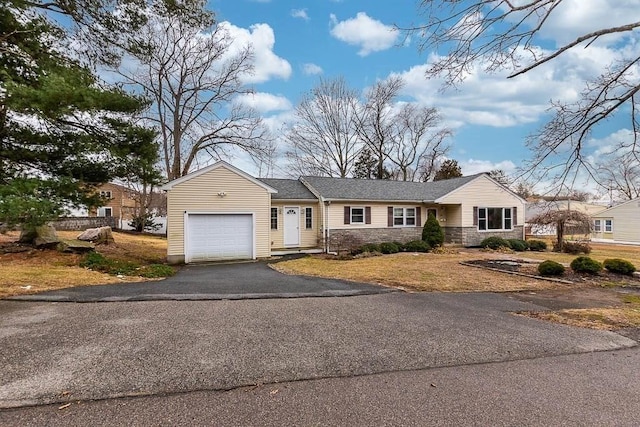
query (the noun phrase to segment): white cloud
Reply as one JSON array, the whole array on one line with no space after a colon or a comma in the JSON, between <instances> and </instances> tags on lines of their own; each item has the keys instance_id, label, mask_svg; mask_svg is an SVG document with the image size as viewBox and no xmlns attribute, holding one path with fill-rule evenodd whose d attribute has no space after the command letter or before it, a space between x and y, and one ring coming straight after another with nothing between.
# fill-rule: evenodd
<instances>
[{"instance_id":1,"label":"white cloud","mask_svg":"<svg viewBox=\"0 0 640 427\"><path fill-rule=\"evenodd\" d=\"M307 9L292 9L291 12L291 16L295 18L299 18L309 22L310 18L307 13Z\"/></svg>"},{"instance_id":2,"label":"white cloud","mask_svg":"<svg viewBox=\"0 0 640 427\"><path fill-rule=\"evenodd\" d=\"M302 65L302 70L305 75L318 75L323 73L323 69L319 66L317 64L311 63L306 63Z\"/></svg>"},{"instance_id":3,"label":"white cloud","mask_svg":"<svg viewBox=\"0 0 640 427\"><path fill-rule=\"evenodd\" d=\"M243 94L237 98L238 102L252 108L261 113L265 113L273 111L283 111L292 109L292 103L285 97L263 92L257 92L252 94Z\"/></svg>"},{"instance_id":4,"label":"white cloud","mask_svg":"<svg viewBox=\"0 0 640 427\"><path fill-rule=\"evenodd\" d=\"M342 41L360 48L357 55L366 56L373 52L386 50L394 46L399 36L399 31L392 26L388 26L377 20L371 18L364 12L358 12L355 18L348 19L344 21L338 21L334 14L329 15L332 25L330 33L334 37Z\"/></svg>"},{"instance_id":5,"label":"white cloud","mask_svg":"<svg viewBox=\"0 0 640 427\"><path fill-rule=\"evenodd\" d=\"M272 28L267 24L257 24L253 25L248 29L238 27L226 21L219 24L228 31L230 40L234 40L230 48L230 52L237 52L248 45L252 46L254 54L254 69L252 74L244 77L245 83L261 83L274 78L288 79L292 73L292 68L288 61L276 55L273 51L275 43L275 36Z\"/></svg>"},{"instance_id":6,"label":"white cloud","mask_svg":"<svg viewBox=\"0 0 640 427\"><path fill-rule=\"evenodd\" d=\"M502 170L508 175L516 170L516 165L510 159L495 163L487 160L469 159L464 161L458 162L464 176L485 172L489 172L493 170Z\"/></svg>"}]
</instances>

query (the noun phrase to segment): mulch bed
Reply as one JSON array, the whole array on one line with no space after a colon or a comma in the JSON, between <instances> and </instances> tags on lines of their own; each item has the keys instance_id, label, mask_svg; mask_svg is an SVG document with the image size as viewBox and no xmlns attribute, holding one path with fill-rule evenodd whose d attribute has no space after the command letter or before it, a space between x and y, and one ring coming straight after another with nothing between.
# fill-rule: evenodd
<instances>
[{"instance_id":1,"label":"mulch bed","mask_svg":"<svg viewBox=\"0 0 640 427\"><path fill-rule=\"evenodd\" d=\"M636 287L640 289L640 277L636 276L628 276L614 273L604 270L596 275L582 274L573 272L570 268L567 268L564 274L556 278L566 281L577 283L591 284L603 286L607 286ZM467 261L464 263L476 266L511 273L523 274L537 277L541 277L537 269L539 262L521 260L493 259L483 259Z\"/></svg>"}]
</instances>

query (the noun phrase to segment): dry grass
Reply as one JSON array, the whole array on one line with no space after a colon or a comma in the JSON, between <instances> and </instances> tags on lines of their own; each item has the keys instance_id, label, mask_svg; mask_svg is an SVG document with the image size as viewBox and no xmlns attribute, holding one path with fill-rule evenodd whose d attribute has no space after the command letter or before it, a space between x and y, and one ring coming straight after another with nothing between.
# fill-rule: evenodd
<instances>
[{"instance_id":1,"label":"dry grass","mask_svg":"<svg viewBox=\"0 0 640 427\"><path fill-rule=\"evenodd\" d=\"M492 292L545 289L556 288L561 285L550 282L506 274L460 265L459 262L486 257L495 258L495 254L489 254L477 251L463 251L458 254L404 253L342 261L313 256L282 262L274 265L278 270L286 273L343 279L347 280L402 287L410 290L423 291L466 292L473 291Z\"/></svg>"},{"instance_id":2,"label":"dry grass","mask_svg":"<svg viewBox=\"0 0 640 427\"><path fill-rule=\"evenodd\" d=\"M26 294L77 286L141 281L150 280L139 277L125 277L121 278L79 267L80 255L62 253L52 250L32 250L28 252L0 254L0 298L16 295ZM98 246L97 251L110 258L135 261L146 264L164 262L166 254L166 239L157 236L137 235L114 232L115 245ZM14 241L17 237L17 233L9 233L5 235L0 235L0 243ZM57 234L64 239L75 239L79 232L61 231Z\"/></svg>"},{"instance_id":3,"label":"dry grass","mask_svg":"<svg viewBox=\"0 0 640 427\"><path fill-rule=\"evenodd\" d=\"M618 245L599 243L589 243L593 250L588 256L601 262L606 259L619 258L627 260L631 262L638 268L640 268L640 246L624 245ZM549 251L545 252L532 252L528 251L523 253L518 253L517 256L541 260L546 260L548 259L563 263L569 263L579 255L559 253Z\"/></svg>"},{"instance_id":4,"label":"dry grass","mask_svg":"<svg viewBox=\"0 0 640 427\"><path fill-rule=\"evenodd\" d=\"M616 330L624 328L636 328L640 327L640 304L628 307L604 308L569 309L552 312L538 312L522 313L526 316L568 325L601 330Z\"/></svg>"}]
</instances>

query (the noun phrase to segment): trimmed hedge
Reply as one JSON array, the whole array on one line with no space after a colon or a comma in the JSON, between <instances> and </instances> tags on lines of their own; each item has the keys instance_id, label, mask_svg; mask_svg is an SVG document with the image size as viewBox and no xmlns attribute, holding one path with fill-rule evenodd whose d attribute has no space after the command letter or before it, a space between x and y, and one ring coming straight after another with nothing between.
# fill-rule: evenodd
<instances>
[{"instance_id":1,"label":"trimmed hedge","mask_svg":"<svg viewBox=\"0 0 640 427\"><path fill-rule=\"evenodd\" d=\"M528 249L528 245L526 241L519 239L508 239L507 241L509 245L509 247L515 251L520 252L526 251Z\"/></svg>"},{"instance_id":2,"label":"trimmed hedge","mask_svg":"<svg viewBox=\"0 0 640 427\"><path fill-rule=\"evenodd\" d=\"M498 236L492 236L484 239L479 245L484 248L488 248L496 250L502 247L506 248L510 248L509 242L506 240Z\"/></svg>"},{"instance_id":3,"label":"trimmed hedge","mask_svg":"<svg viewBox=\"0 0 640 427\"><path fill-rule=\"evenodd\" d=\"M429 214L429 215L423 227L422 236L422 240L426 242L430 247L435 247L442 246L444 242L444 232L438 220L433 214Z\"/></svg>"},{"instance_id":4,"label":"trimmed hedge","mask_svg":"<svg viewBox=\"0 0 640 427\"><path fill-rule=\"evenodd\" d=\"M534 240L536 239L527 241L528 246L529 250L533 251L542 252L547 250L547 244L545 241L539 240Z\"/></svg>"},{"instance_id":5,"label":"trimmed hedge","mask_svg":"<svg viewBox=\"0 0 640 427\"><path fill-rule=\"evenodd\" d=\"M546 260L538 265L538 271L540 275L545 276L558 276L562 275L565 271L565 267L561 264L557 262L550 260Z\"/></svg>"},{"instance_id":6,"label":"trimmed hedge","mask_svg":"<svg viewBox=\"0 0 640 427\"><path fill-rule=\"evenodd\" d=\"M601 271L603 267L601 263L589 257L585 256L580 256L573 260L570 265L571 269L575 272L580 273L586 273L594 275Z\"/></svg>"},{"instance_id":7,"label":"trimmed hedge","mask_svg":"<svg viewBox=\"0 0 640 427\"><path fill-rule=\"evenodd\" d=\"M620 259L606 259L603 263L604 268L611 272L631 276L636 270L635 266L630 262L626 260Z\"/></svg>"},{"instance_id":8,"label":"trimmed hedge","mask_svg":"<svg viewBox=\"0 0 640 427\"><path fill-rule=\"evenodd\" d=\"M368 243L363 245L359 248L359 252L363 253L366 252L373 253L377 252L381 252L379 244L372 243Z\"/></svg>"},{"instance_id":9,"label":"trimmed hedge","mask_svg":"<svg viewBox=\"0 0 640 427\"><path fill-rule=\"evenodd\" d=\"M390 254L397 253L401 250L400 249L396 243L392 242L384 242L379 245L380 249L380 252L384 254Z\"/></svg>"},{"instance_id":10,"label":"trimmed hedge","mask_svg":"<svg viewBox=\"0 0 640 427\"><path fill-rule=\"evenodd\" d=\"M408 252L428 252L431 248L427 242L420 240L416 240L405 243L403 246L403 249Z\"/></svg>"}]
</instances>

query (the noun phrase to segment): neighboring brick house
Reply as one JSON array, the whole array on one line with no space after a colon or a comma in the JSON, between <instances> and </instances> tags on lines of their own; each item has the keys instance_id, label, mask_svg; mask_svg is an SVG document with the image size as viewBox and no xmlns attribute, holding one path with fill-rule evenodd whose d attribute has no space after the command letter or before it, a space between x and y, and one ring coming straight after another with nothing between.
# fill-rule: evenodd
<instances>
[{"instance_id":1,"label":"neighboring brick house","mask_svg":"<svg viewBox=\"0 0 640 427\"><path fill-rule=\"evenodd\" d=\"M97 188L97 192L105 199L106 203L102 206L95 208L89 210L89 217L115 217L119 229L130 229L129 224L136 214L138 207L138 201L137 192L125 186L113 183L106 183ZM166 197L163 193L153 193L150 205L150 210L159 220L161 224L165 224L166 210Z\"/></svg>"},{"instance_id":2,"label":"neighboring brick house","mask_svg":"<svg viewBox=\"0 0 640 427\"><path fill-rule=\"evenodd\" d=\"M337 242L345 240L367 242L396 241L404 242L421 238L422 227L428 215L432 212L443 227L446 241L467 246L479 245L482 239L494 235L510 238L524 238L525 201L485 173L435 182L412 182L315 177L302 177L298 179L264 179L256 178L222 161L168 183L162 188L167 191L168 217L168 261L177 263L232 259L253 259L285 253L337 250Z\"/></svg>"}]
</instances>

